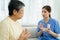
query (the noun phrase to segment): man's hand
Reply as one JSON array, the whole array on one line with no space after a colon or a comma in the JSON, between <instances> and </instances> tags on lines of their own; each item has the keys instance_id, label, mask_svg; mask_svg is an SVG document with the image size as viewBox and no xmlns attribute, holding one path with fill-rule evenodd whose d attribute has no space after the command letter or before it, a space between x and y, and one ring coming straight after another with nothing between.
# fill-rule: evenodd
<instances>
[{"instance_id":1,"label":"man's hand","mask_svg":"<svg viewBox=\"0 0 60 40\"><path fill-rule=\"evenodd\" d=\"M24 29L19 38L19 40L27 40L30 36L30 34L27 30L26 28L25 31Z\"/></svg>"}]
</instances>

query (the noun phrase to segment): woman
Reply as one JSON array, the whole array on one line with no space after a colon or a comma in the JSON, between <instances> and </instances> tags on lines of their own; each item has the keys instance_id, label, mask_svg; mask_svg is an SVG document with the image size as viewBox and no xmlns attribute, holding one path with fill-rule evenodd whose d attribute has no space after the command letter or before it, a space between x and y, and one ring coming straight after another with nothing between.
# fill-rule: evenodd
<instances>
[{"instance_id":1,"label":"woman","mask_svg":"<svg viewBox=\"0 0 60 40\"><path fill-rule=\"evenodd\" d=\"M8 6L9 14L9 16L5 18L1 23L0 21L0 40L27 40L30 35L30 34L27 30L27 29L24 30L21 25L17 22L17 20L22 18L23 17L24 7L25 6L24 3L20 2L22 1L16 0L11 0Z\"/></svg>"},{"instance_id":2,"label":"woman","mask_svg":"<svg viewBox=\"0 0 60 40\"><path fill-rule=\"evenodd\" d=\"M42 9L42 13L43 19L38 22L38 26L36 32L37 30L37 34L40 36L38 36L38 40L60 40L56 38L58 37L58 35L60 32L60 30L58 22L54 19L52 18L50 12L51 14L51 7L48 5L44 6Z\"/></svg>"}]
</instances>

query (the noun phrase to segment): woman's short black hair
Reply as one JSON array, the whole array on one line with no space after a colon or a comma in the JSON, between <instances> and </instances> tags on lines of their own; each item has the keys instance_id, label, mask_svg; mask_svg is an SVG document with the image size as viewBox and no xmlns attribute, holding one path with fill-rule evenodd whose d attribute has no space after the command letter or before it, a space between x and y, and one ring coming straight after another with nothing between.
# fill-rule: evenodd
<instances>
[{"instance_id":1,"label":"woman's short black hair","mask_svg":"<svg viewBox=\"0 0 60 40\"><path fill-rule=\"evenodd\" d=\"M51 7L49 5L45 5L42 9L46 9L50 14L51 11ZM51 15L48 16L51 17Z\"/></svg>"},{"instance_id":2,"label":"woman's short black hair","mask_svg":"<svg viewBox=\"0 0 60 40\"><path fill-rule=\"evenodd\" d=\"M12 16L13 14L13 10L15 9L18 13L19 9L21 9L24 5L25 7L24 3L18 0L11 0L8 6L9 14L9 16Z\"/></svg>"}]
</instances>

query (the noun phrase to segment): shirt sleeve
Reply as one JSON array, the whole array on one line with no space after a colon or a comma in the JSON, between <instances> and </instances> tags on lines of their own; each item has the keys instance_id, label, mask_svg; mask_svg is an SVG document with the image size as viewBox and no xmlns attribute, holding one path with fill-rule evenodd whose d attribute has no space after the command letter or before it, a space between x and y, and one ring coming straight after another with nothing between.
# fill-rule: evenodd
<instances>
[{"instance_id":1,"label":"shirt sleeve","mask_svg":"<svg viewBox=\"0 0 60 40\"><path fill-rule=\"evenodd\" d=\"M55 33L60 34L60 28L58 22L56 20L55 27L55 31L54 29Z\"/></svg>"},{"instance_id":2,"label":"shirt sleeve","mask_svg":"<svg viewBox=\"0 0 60 40\"><path fill-rule=\"evenodd\" d=\"M9 40L9 29L7 25L3 23L0 23L0 40Z\"/></svg>"},{"instance_id":3,"label":"shirt sleeve","mask_svg":"<svg viewBox=\"0 0 60 40\"><path fill-rule=\"evenodd\" d=\"M40 30L39 25L40 25L40 21L37 26L36 32L37 34Z\"/></svg>"}]
</instances>

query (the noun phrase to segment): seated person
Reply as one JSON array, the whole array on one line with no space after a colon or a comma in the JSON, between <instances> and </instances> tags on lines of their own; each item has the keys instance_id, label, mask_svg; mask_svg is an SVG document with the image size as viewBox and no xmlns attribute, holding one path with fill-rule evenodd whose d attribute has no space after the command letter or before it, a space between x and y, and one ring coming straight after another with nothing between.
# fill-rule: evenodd
<instances>
[{"instance_id":1,"label":"seated person","mask_svg":"<svg viewBox=\"0 0 60 40\"><path fill-rule=\"evenodd\" d=\"M8 6L9 14L9 16L4 19L4 20L0 22L0 40L27 40L30 35L30 33L26 30L28 29L23 29L23 28L17 21L17 20L22 18L23 17L24 7L24 3L20 2L22 1L16 0L13 1L11 0Z\"/></svg>"},{"instance_id":2,"label":"seated person","mask_svg":"<svg viewBox=\"0 0 60 40\"><path fill-rule=\"evenodd\" d=\"M58 37L58 34L60 34L60 28L58 22L54 19L52 18L50 12L51 14L51 7L48 5L44 6L42 9L42 13L43 19L38 22L38 26L36 31L38 35L38 40L60 40L56 37Z\"/></svg>"}]
</instances>

